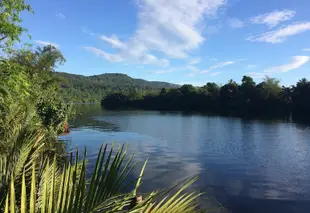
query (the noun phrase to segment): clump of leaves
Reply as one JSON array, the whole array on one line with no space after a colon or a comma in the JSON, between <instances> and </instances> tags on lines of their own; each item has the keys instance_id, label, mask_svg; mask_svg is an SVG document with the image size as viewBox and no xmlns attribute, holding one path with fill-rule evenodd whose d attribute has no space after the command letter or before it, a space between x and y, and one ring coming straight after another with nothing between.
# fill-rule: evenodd
<instances>
[{"instance_id":1,"label":"clump of leaves","mask_svg":"<svg viewBox=\"0 0 310 213\"><path fill-rule=\"evenodd\" d=\"M24 0L1 0L0 3L0 50L4 50L5 48L9 48L15 41L19 41L20 36L26 29L21 26L22 21L20 17L20 13L23 11L28 11L32 12L30 5L26 4Z\"/></svg>"},{"instance_id":2,"label":"clump of leaves","mask_svg":"<svg viewBox=\"0 0 310 213\"><path fill-rule=\"evenodd\" d=\"M132 172L136 165L133 161L133 155L126 157L127 150L124 145L120 146L115 152L115 147L108 148L107 144L100 148L93 172L88 180L86 174L87 168L86 149L81 162L79 159L79 154L77 151L61 168L58 165L56 156L53 160L47 159L44 167L40 167L32 162L30 162L23 168L21 178L12 175L8 189L5 194L5 202L2 202L2 207L5 213L22 212L20 213L52 212L67 213L72 212L76 213L97 212L128 212L135 213L147 212L158 213L162 212L177 213L183 212L187 213L197 211L197 204L196 199L202 194L192 193L185 193L184 190L190 186L196 179L189 179L175 187L183 186L176 193L170 196L171 190L163 192L156 191L150 193L139 202L135 202L145 167L147 162L145 162L131 192L124 194L120 193L125 181Z\"/></svg>"}]
</instances>

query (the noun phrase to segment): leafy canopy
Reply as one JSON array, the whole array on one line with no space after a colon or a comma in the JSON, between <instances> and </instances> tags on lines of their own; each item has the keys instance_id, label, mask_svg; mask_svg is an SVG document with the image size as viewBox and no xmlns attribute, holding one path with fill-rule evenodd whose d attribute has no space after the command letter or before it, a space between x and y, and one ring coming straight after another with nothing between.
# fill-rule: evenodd
<instances>
[{"instance_id":1,"label":"leafy canopy","mask_svg":"<svg viewBox=\"0 0 310 213\"><path fill-rule=\"evenodd\" d=\"M15 41L19 41L20 36L26 29L21 26L22 21L20 17L20 13L23 11L32 11L30 5L26 4L24 0L1 0L0 3L0 50L4 50L12 45Z\"/></svg>"}]
</instances>

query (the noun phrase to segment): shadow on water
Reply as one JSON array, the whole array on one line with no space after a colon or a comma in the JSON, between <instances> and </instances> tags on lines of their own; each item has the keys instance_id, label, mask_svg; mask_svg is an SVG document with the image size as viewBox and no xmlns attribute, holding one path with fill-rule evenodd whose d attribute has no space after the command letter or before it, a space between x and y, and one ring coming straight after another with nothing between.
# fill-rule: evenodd
<instances>
[{"instance_id":1,"label":"shadow on water","mask_svg":"<svg viewBox=\"0 0 310 213\"><path fill-rule=\"evenodd\" d=\"M299 112L285 114L281 113L275 114L277 113L264 113L256 114L243 112L224 112L224 111L216 113L209 112L171 111L157 111L162 115L170 115L172 114L186 116L200 115L203 116L216 117L233 118L252 121L261 121L273 123L277 122L294 123L304 125L310 125L310 116L302 113L297 113ZM103 115L105 111L107 111L111 114L120 114L120 112L124 112L124 114L128 114L128 112L141 112L141 110L119 111L114 111L106 110L98 103L92 104L74 104L77 114L73 121L74 127L89 125L89 126L96 125L100 126L100 127L104 126L102 121L98 122L97 121L94 117L99 117ZM107 125L114 125L109 123L104 123ZM142 111L143 112L154 112L152 111Z\"/></svg>"},{"instance_id":2,"label":"shadow on water","mask_svg":"<svg viewBox=\"0 0 310 213\"><path fill-rule=\"evenodd\" d=\"M190 117L188 116L199 115L204 116L215 117L232 118L245 120L252 121L261 121L267 123L294 123L303 125L310 126L310 116L303 113L296 113L298 112L284 114L286 113L261 113L257 114L242 112L223 112L225 111L214 113L216 112L206 112L184 111L160 111L158 112L162 115L180 115Z\"/></svg>"},{"instance_id":3,"label":"shadow on water","mask_svg":"<svg viewBox=\"0 0 310 213\"><path fill-rule=\"evenodd\" d=\"M118 127L112 123L101 121L94 119L94 117L99 117L103 115L104 111L104 109L97 103L93 104L76 104L74 105L76 113L75 117L70 121L70 128L78 128L82 127L87 128L89 127L95 130L102 131L118 131Z\"/></svg>"},{"instance_id":4,"label":"shadow on water","mask_svg":"<svg viewBox=\"0 0 310 213\"><path fill-rule=\"evenodd\" d=\"M103 142L112 143L112 142L129 144L129 153L136 153L135 159L141 163L149 157L149 162L145 172L144 181L140 191L142 193L158 189L167 189L186 177L198 175L200 179L191 187L197 191L206 192L208 197L215 198L233 213L272 213L276 212L287 213L306 213L310 208L310 131L307 120L303 116L291 115L273 119L267 116L256 119L250 116L244 117L228 116L200 113L165 112L153 111L108 111L101 109L100 105L82 105L77 111L83 113L70 123L71 133L61 138L71 141L71 147L82 147L87 146L90 153L89 163L91 171L97 151ZM139 168L131 175L130 180L135 180L139 174ZM210 206L209 202L201 201L205 205ZM213 199L211 206L217 206Z\"/></svg>"}]
</instances>

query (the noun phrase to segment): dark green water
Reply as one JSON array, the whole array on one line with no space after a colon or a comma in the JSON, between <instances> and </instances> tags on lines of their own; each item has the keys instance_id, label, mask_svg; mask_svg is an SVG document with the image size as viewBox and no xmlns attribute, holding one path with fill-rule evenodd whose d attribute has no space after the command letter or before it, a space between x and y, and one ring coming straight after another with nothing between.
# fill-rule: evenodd
<instances>
[{"instance_id":1,"label":"dark green water","mask_svg":"<svg viewBox=\"0 0 310 213\"><path fill-rule=\"evenodd\" d=\"M113 142L129 144L130 150L136 152L135 159L142 162L149 157L149 161L145 174L142 192L162 188L169 188L180 180L193 175L199 175L200 179L193 187L197 190L208 192L209 197L215 198L232 212L237 213L272 213L276 212L287 213L310 213L310 130L307 125L278 120L253 120L228 117L212 116L197 114L185 114L177 112L139 111L103 111L99 105L79 105L77 110L83 114L79 116L74 120L70 122L71 133L60 138L69 140L72 147L88 147L90 154L90 159L95 156L100 145L104 142L109 143ZM138 175L138 171L134 171L134 175Z\"/></svg>"}]
</instances>

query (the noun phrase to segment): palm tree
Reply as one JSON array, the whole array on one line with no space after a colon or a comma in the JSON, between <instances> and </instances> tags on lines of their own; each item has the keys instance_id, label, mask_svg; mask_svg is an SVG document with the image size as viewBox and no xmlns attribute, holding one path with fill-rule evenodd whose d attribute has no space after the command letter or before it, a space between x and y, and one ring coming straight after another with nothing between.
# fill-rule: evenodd
<instances>
[{"instance_id":1,"label":"palm tree","mask_svg":"<svg viewBox=\"0 0 310 213\"><path fill-rule=\"evenodd\" d=\"M63 166L59 166L56 156L52 161L49 157L44 162L44 166L38 165L30 158L28 162L19 167L18 175L13 172L6 178L10 180L6 190L1 189L1 195L3 194L5 198L0 204L0 206L5 213L13 213L17 212L24 213L35 213L39 212L46 213L67 213L72 212L76 213L97 212L132 212L130 213L150 212L154 213L161 212L195 212L198 205L196 199L202 194L192 193L184 193L184 190L190 186L196 179L188 179L175 187L183 186L172 196L168 196L171 190L161 192L155 191L148 194L143 200L137 201L137 191L141 184L141 180L147 161L144 164L131 192L124 194L121 193L124 182L131 173L137 163L132 163L133 155L126 159L126 154L127 150L124 145L120 146L115 153L113 145L109 150L107 145L100 148L93 172L89 179L86 178L87 165L85 149L82 161L79 161L79 153L71 154L69 159ZM8 163L4 158L0 158L0 174L3 176L8 169ZM28 155L21 153L20 158L26 159ZM16 163L13 167L17 168L20 163ZM40 146L31 147L38 150ZM41 144L37 141L36 145Z\"/></svg>"},{"instance_id":2,"label":"palm tree","mask_svg":"<svg viewBox=\"0 0 310 213\"><path fill-rule=\"evenodd\" d=\"M305 78L303 78L297 82L297 87L302 87L306 85L308 85L309 81Z\"/></svg>"}]
</instances>

